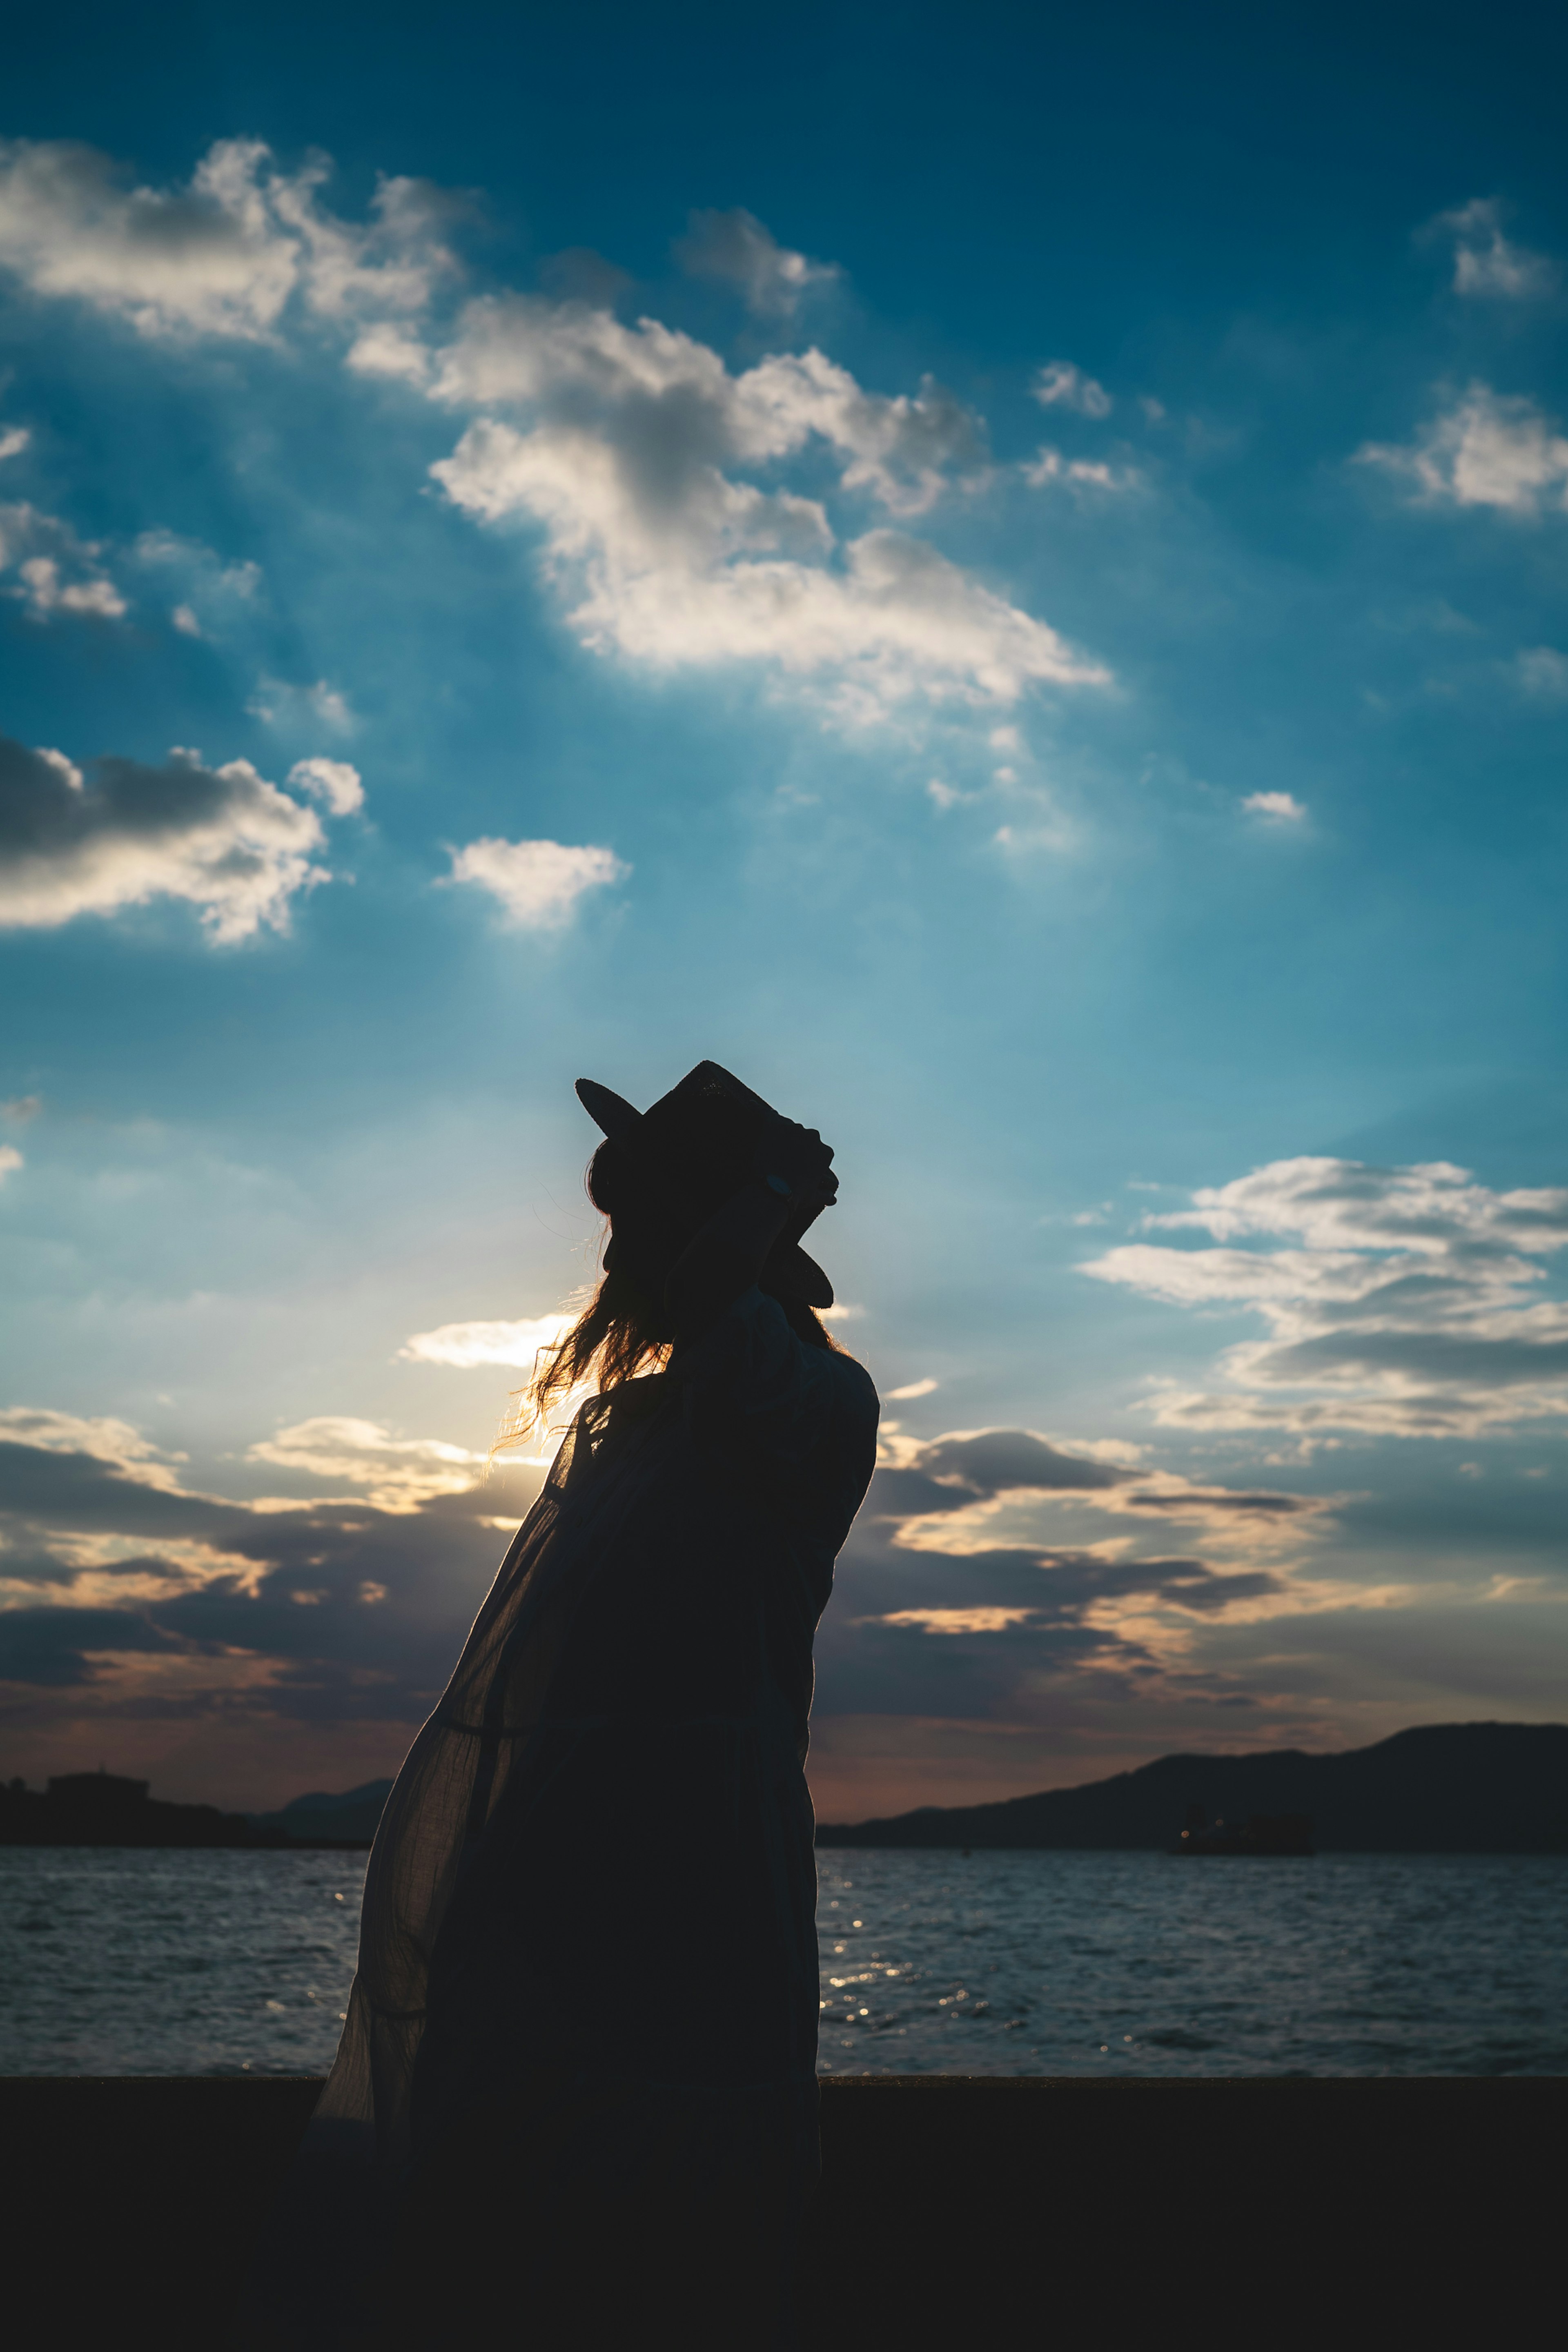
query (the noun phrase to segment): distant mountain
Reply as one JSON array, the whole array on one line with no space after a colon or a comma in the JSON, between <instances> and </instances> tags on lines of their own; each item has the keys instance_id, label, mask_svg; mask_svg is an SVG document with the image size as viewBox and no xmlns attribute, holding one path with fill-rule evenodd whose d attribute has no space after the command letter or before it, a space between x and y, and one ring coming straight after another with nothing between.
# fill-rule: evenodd
<instances>
[{"instance_id":1,"label":"distant mountain","mask_svg":"<svg viewBox=\"0 0 1568 2352\"><path fill-rule=\"evenodd\" d=\"M280 1811L248 1817L258 1828L276 1830L297 1841L328 1841L371 1843L394 1781L389 1779L369 1782L342 1794L312 1792L295 1799Z\"/></svg>"},{"instance_id":2,"label":"distant mountain","mask_svg":"<svg viewBox=\"0 0 1568 2352\"><path fill-rule=\"evenodd\" d=\"M1194 1808L1211 1822L1295 1813L1310 1815L1319 1851L1356 1852L1568 1853L1568 1726L1478 1723L1412 1728L1366 1748L1326 1755L1291 1749L1247 1756L1173 1755L1107 1780L994 1803L959 1808L924 1808L889 1819L818 1826L818 1845L931 1848L1163 1849L1174 1843Z\"/></svg>"}]
</instances>

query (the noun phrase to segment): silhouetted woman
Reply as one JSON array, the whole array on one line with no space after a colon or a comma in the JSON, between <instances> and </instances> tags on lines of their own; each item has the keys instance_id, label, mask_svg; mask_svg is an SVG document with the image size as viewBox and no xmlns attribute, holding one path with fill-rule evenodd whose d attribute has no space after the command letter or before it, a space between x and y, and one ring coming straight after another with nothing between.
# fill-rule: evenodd
<instances>
[{"instance_id":1,"label":"silhouetted woman","mask_svg":"<svg viewBox=\"0 0 1568 2352\"><path fill-rule=\"evenodd\" d=\"M799 1237L837 1192L829 1149L706 1062L644 1114L588 1080L577 1093L604 1132L587 1182L611 1229L596 1297L535 1379L532 1411L595 1378L486 1601L440 1706L416 1738L388 1801L366 1874L358 1973L338 2057L252 2295L252 2340L469 2345L626 2347L646 2338L731 2352L790 2342L785 2284L795 2223L816 2168L818 1990L812 1811L804 1777L815 1629L873 1465L878 1403L868 1375L829 1340L815 1311L833 1296Z\"/></svg>"}]
</instances>

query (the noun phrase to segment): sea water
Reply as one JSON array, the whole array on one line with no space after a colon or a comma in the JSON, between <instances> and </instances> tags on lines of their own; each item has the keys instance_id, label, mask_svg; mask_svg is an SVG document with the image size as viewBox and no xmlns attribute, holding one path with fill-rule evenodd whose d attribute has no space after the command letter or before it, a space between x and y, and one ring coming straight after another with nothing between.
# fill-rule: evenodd
<instances>
[{"instance_id":1,"label":"sea water","mask_svg":"<svg viewBox=\"0 0 1568 2352\"><path fill-rule=\"evenodd\" d=\"M1568 2073L1568 1858L1356 1856L1181 1859L1152 1853L924 1853L834 1849L820 1853L821 2071L1022 2074L1509 2074ZM364 1857L362 1853L0 1848L0 2074L317 2074L331 2063L353 1974ZM700 1848L689 1852L691 1969L711 1966L702 1940L709 1897ZM626 1999L636 1999L636 1954L628 1954Z\"/></svg>"},{"instance_id":2,"label":"sea water","mask_svg":"<svg viewBox=\"0 0 1568 2352\"><path fill-rule=\"evenodd\" d=\"M820 2071L984 2074L1550 2074L1568 2072L1568 1858L1371 1855L1179 1858L1148 1853L906 1853L838 1849L819 1853L818 1934L822 1965Z\"/></svg>"}]
</instances>

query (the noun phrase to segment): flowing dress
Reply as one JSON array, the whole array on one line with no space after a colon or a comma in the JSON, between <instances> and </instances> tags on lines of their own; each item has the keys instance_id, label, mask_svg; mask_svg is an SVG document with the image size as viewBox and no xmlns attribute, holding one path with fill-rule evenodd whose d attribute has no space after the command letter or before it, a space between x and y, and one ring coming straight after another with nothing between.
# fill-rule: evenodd
<instances>
[{"instance_id":1,"label":"flowing dress","mask_svg":"<svg viewBox=\"0 0 1568 2352\"><path fill-rule=\"evenodd\" d=\"M618 2343L634 2311L677 2295L674 2333L734 2348L789 2341L784 2287L792 2221L816 2168L818 1990L813 1813L805 1778L814 1633L874 1464L878 1402L868 1374L847 1355L801 1341L775 1300L752 1288L657 1374L591 1399L578 1412L487 1597L442 1700L416 1739L388 1800L367 1868L356 1979L336 2061L252 2276L240 2341L283 2346L466 2342L476 2295L505 2344Z\"/></svg>"}]
</instances>

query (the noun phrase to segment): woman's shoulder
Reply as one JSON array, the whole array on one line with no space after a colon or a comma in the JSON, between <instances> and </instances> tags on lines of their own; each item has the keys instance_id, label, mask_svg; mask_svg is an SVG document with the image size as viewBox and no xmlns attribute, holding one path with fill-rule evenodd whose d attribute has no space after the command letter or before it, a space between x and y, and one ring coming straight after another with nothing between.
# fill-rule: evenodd
<instances>
[{"instance_id":1,"label":"woman's shoulder","mask_svg":"<svg viewBox=\"0 0 1568 2352\"><path fill-rule=\"evenodd\" d=\"M736 1298L698 1345L701 1349L709 1337L716 1340L715 1355L737 1347L744 1351L791 1356L813 1374L828 1373L844 1390L876 1400L875 1386L866 1367L830 1336L803 1336L781 1301L755 1286Z\"/></svg>"},{"instance_id":2,"label":"woman's shoulder","mask_svg":"<svg viewBox=\"0 0 1568 2352\"><path fill-rule=\"evenodd\" d=\"M816 1421L823 1412L874 1423L879 1410L875 1388L866 1369L839 1347L800 1336L782 1305L771 1296L755 1287L741 1295L698 1339L677 1349L670 1370L693 1396L700 1394L721 1412Z\"/></svg>"},{"instance_id":3,"label":"woman's shoulder","mask_svg":"<svg viewBox=\"0 0 1568 2352\"><path fill-rule=\"evenodd\" d=\"M879 1399L873 1379L868 1369L844 1348L834 1342L826 1352L835 1381L847 1402L853 1402L858 1409L868 1412L874 1419L879 1416Z\"/></svg>"}]
</instances>

